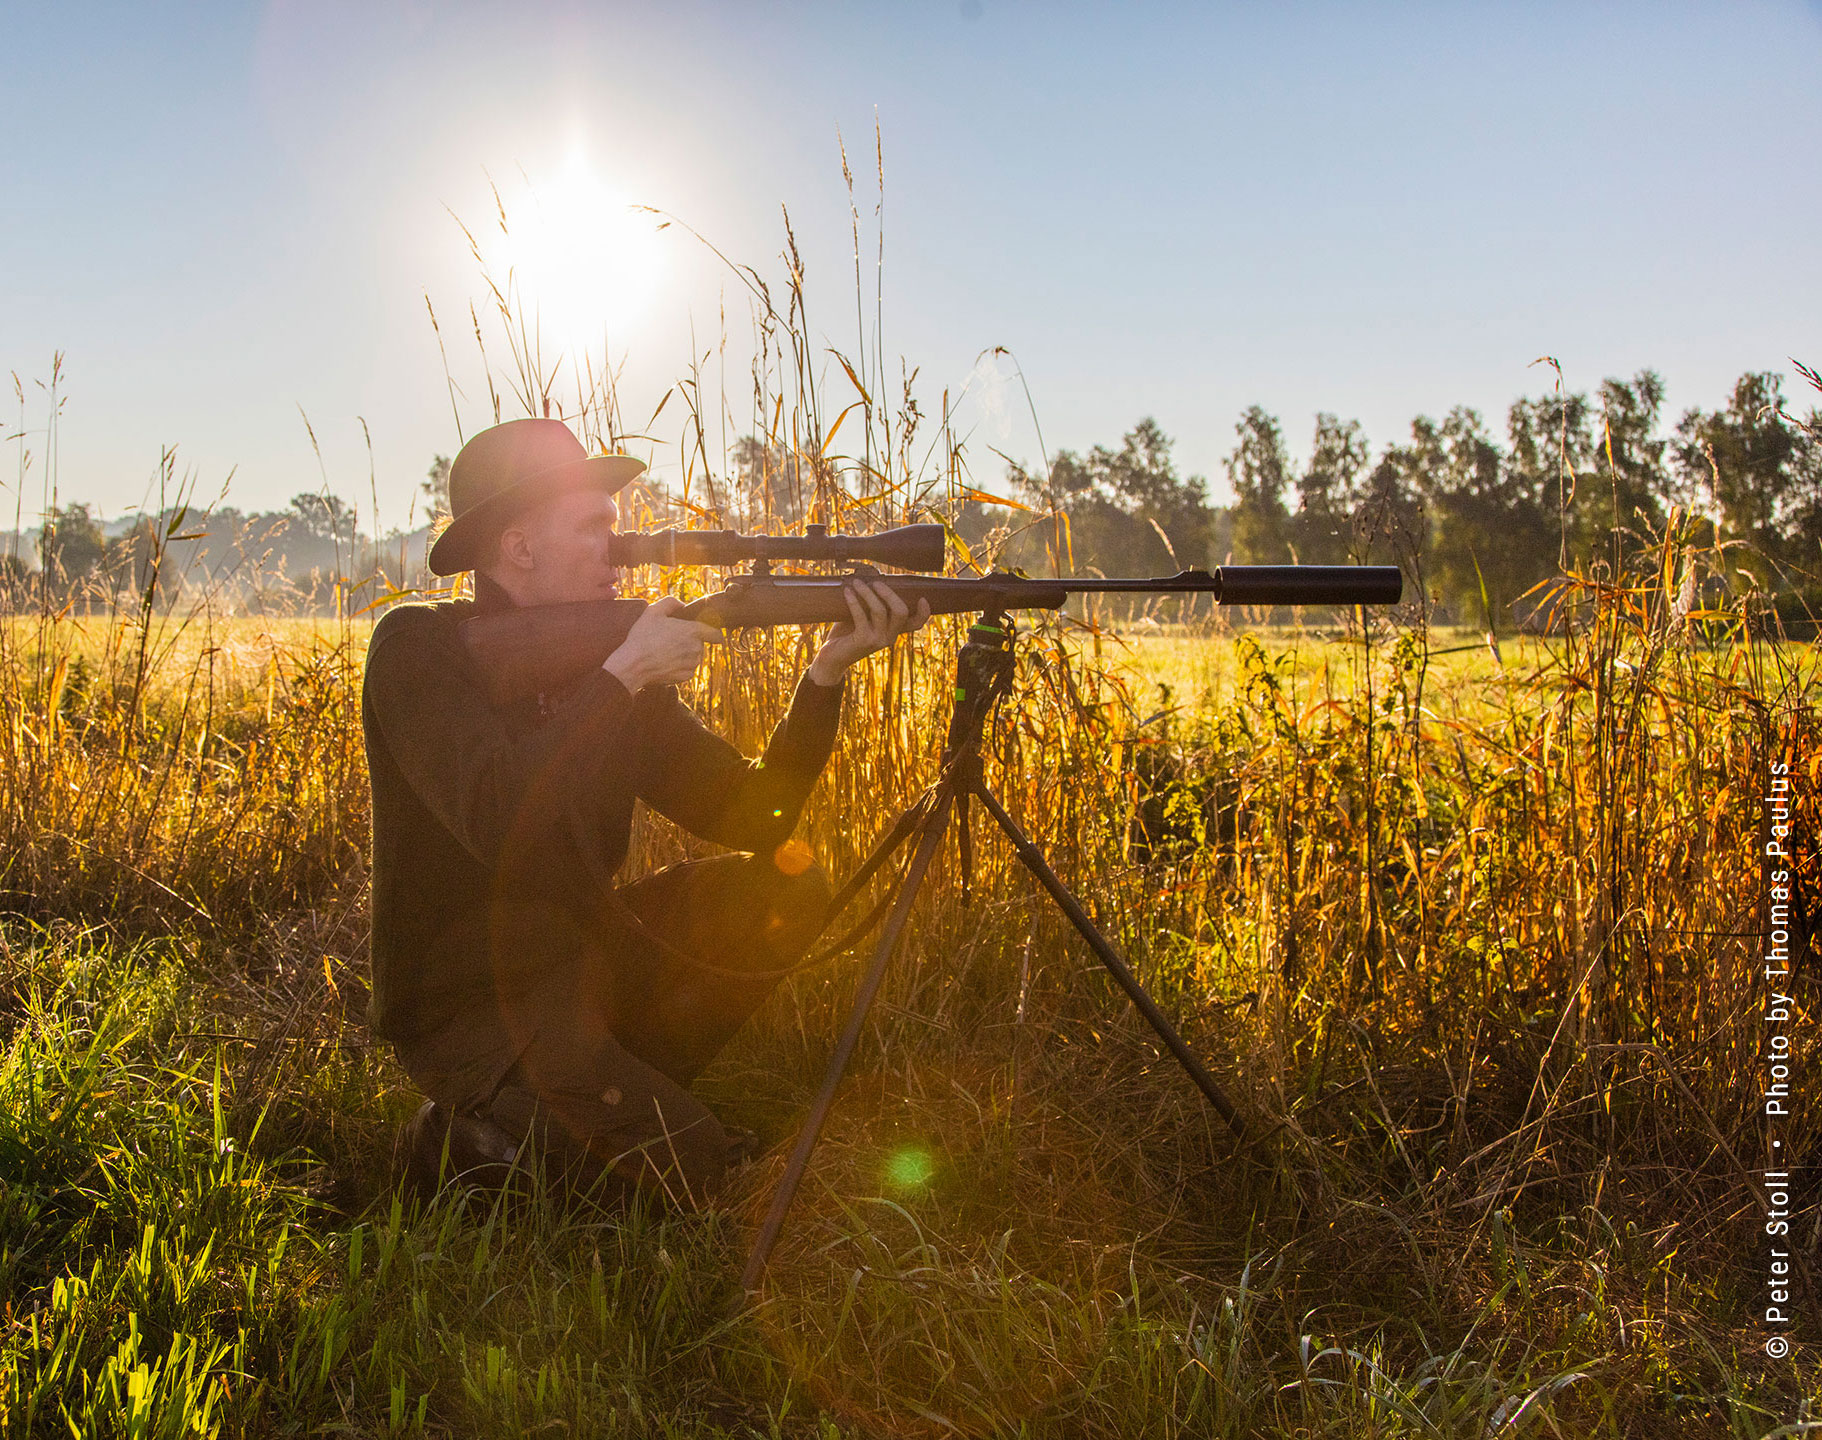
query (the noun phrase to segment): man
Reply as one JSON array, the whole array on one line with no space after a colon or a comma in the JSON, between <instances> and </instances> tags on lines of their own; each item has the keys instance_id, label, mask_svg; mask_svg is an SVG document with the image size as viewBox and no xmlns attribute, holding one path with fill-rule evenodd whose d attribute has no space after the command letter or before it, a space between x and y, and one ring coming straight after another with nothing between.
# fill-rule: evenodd
<instances>
[{"instance_id":1,"label":"man","mask_svg":"<svg viewBox=\"0 0 1822 1440\"><path fill-rule=\"evenodd\" d=\"M834 743L845 669L926 621L885 586L856 584L848 596L852 619L826 637L760 759L751 762L705 728L676 695L719 632L676 616L681 603L668 596L647 608L603 666L567 691L499 710L490 704L459 636L460 621L481 610L601 599L617 594L614 493L645 469L628 456L590 456L562 421L528 418L487 429L464 445L449 471L451 521L430 550L429 567L440 576L475 570L476 599L395 608L374 627L364 684L363 717L373 795L372 1028L393 1044L406 1071L430 1098L408 1131L413 1171L433 1177L446 1143L458 1168L509 1161L528 1138L574 1177L653 1186L682 1204L713 1196L734 1153L729 1134L687 1087L819 933L830 893L824 875L789 837ZM678 865L616 888L639 800L702 838L741 852Z\"/></svg>"}]
</instances>

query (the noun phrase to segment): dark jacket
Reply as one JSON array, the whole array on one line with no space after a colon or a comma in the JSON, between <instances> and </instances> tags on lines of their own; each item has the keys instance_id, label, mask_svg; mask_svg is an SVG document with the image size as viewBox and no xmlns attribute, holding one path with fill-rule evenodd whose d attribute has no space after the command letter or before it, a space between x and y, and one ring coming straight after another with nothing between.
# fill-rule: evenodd
<instances>
[{"instance_id":1,"label":"dark jacket","mask_svg":"<svg viewBox=\"0 0 1822 1440\"><path fill-rule=\"evenodd\" d=\"M842 692L804 678L759 761L749 761L703 726L671 687L650 687L633 696L606 670L597 670L560 697L499 711L488 703L457 630L475 602L453 601L395 608L374 626L363 689L363 720L372 789L373 852L372 1029L427 1067L498 1079L528 1038L513 1017L528 995L562 985L584 948L611 944L617 913L606 898L627 851L636 799L705 840L766 854L788 838L834 743Z\"/></svg>"}]
</instances>

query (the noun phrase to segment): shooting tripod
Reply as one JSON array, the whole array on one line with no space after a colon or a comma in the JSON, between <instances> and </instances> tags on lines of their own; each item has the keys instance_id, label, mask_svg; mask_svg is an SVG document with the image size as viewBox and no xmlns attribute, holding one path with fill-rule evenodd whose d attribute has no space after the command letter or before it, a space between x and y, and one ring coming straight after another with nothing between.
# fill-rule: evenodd
<instances>
[{"instance_id":1,"label":"shooting tripod","mask_svg":"<svg viewBox=\"0 0 1822 1440\"><path fill-rule=\"evenodd\" d=\"M1007 689L1014 667L1013 626L1003 611L982 612L959 653L955 699L938 781L905 810L833 903L837 911L913 834L918 838L912 860L891 903L890 913L817 1096L774 1195L743 1273L744 1290L756 1290L888 965L904 929L915 897L954 812L958 820L964 884L972 862L968 801L976 799L1007 835L1020 859L1059 906L1197 1086L1237 1135L1244 1139L1244 1129L1231 1103L1038 849L986 785L979 751L986 720Z\"/></svg>"}]
</instances>

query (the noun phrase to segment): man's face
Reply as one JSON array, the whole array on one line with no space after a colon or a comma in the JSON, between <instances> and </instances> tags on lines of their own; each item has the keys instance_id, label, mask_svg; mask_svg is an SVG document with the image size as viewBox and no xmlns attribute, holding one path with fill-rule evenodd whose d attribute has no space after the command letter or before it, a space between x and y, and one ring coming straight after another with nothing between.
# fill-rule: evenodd
<instances>
[{"instance_id":1,"label":"man's face","mask_svg":"<svg viewBox=\"0 0 1822 1440\"><path fill-rule=\"evenodd\" d=\"M609 551L618 516L614 498L596 489L562 492L538 502L513 520L501 538L501 579L519 604L554 604L614 597L617 593L620 570L610 563Z\"/></svg>"}]
</instances>

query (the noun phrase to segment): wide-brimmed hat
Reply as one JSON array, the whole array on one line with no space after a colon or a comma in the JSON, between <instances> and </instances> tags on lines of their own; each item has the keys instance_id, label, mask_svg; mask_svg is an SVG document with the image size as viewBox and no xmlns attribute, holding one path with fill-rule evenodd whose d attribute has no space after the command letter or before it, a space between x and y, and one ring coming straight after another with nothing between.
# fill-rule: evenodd
<instances>
[{"instance_id":1,"label":"wide-brimmed hat","mask_svg":"<svg viewBox=\"0 0 1822 1440\"><path fill-rule=\"evenodd\" d=\"M530 418L503 423L475 435L464 445L451 465L448 480L451 520L429 550L428 567L435 575L446 576L473 569L513 514L528 503L570 489L597 489L611 495L647 469L643 461L624 455L591 455L561 420Z\"/></svg>"}]
</instances>

